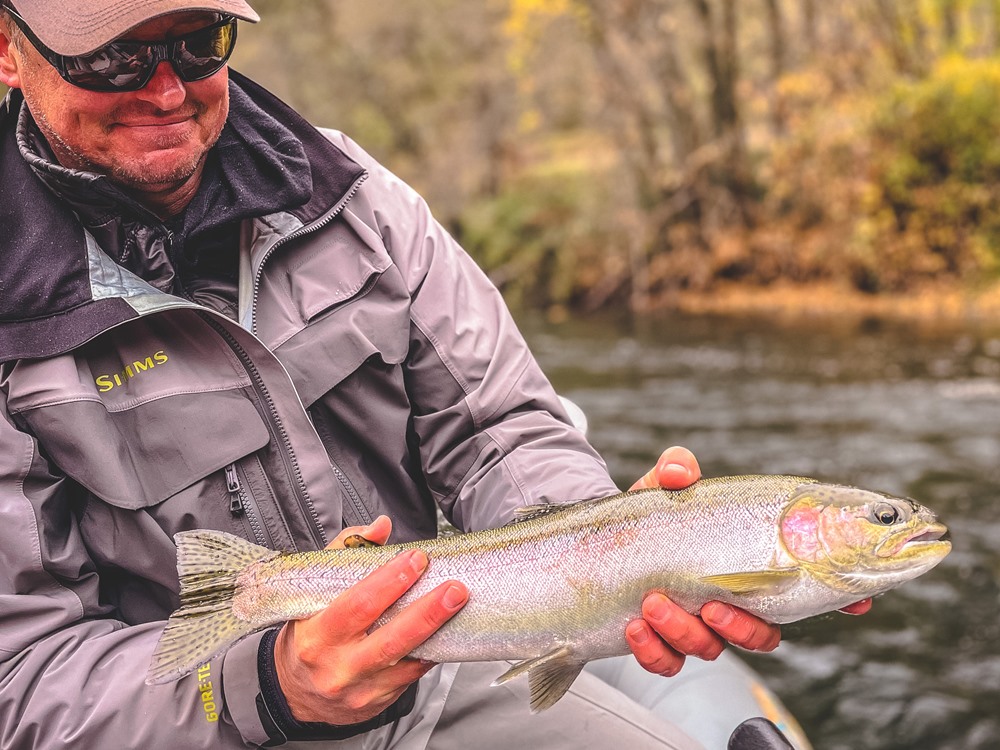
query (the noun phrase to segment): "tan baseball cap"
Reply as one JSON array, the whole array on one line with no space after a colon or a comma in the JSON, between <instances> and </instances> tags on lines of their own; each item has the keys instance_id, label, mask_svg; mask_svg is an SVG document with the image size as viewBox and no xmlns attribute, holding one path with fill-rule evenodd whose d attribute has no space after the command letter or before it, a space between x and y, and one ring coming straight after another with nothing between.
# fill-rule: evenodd
<instances>
[{"instance_id":1,"label":"tan baseball cap","mask_svg":"<svg viewBox=\"0 0 1000 750\"><path fill-rule=\"evenodd\" d=\"M88 54L122 36L134 28L156 17L183 11L202 11L228 14L249 22L259 22L259 16L244 0L8 0L7 4L12 6L42 42L56 53L69 56Z\"/></svg>"}]
</instances>

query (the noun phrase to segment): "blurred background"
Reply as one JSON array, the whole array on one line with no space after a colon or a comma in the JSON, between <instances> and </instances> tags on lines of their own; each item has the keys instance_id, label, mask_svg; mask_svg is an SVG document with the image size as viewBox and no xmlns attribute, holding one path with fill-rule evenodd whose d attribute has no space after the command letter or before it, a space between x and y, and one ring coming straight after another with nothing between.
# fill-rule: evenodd
<instances>
[{"instance_id":1,"label":"blurred background","mask_svg":"<svg viewBox=\"0 0 1000 750\"><path fill-rule=\"evenodd\" d=\"M791 305L787 287L815 286L809 306L837 307L847 294L905 296L907 305L962 307L988 301L1000 262L1000 221L996 177L1000 170L1000 4L994 0L858 0L848 3L793 0L430 0L409 4L330 0L293 3L257 0L264 23L243 27L233 66L266 84L317 123L344 130L425 195L438 216L491 274L514 306L541 309L557 321L574 312L624 306L636 311Z\"/></svg>"}]
</instances>

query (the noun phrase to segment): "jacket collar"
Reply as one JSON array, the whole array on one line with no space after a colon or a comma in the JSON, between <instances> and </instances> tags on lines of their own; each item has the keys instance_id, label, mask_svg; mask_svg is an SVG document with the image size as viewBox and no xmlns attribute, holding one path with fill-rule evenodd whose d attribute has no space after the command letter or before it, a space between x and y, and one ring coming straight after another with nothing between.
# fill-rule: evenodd
<instances>
[{"instance_id":1,"label":"jacket collar","mask_svg":"<svg viewBox=\"0 0 1000 750\"><path fill-rule=\"evenodd\" d=\"M103 176L66 169L41 156L30 164L21 153L28 130L20 116L28 116L19 91L12 90L0 106L0 224L5 230L0 241L0 361L50 356L71 350L118 323L139 315L124 297L95 293L94 241L82 224L115 217L115 213L152 216ZM223 186L224 195L216 206L240 203L262 169L271 181L281 176L283 165L296 161L310 189L300 191L289 212L307 225L324 215L330 208L345 199L364 170L283 102L235 71L230 71L231 89L263 113L273 126L248 128L235 117L227 126L227 134L213 150L218 158L228 158L239 149L234 145L266 143L276 151L275 162L261 166L242 161L230 166L230 175L238 175ZM246 216L262 215L268 211L259 203L245 202ZM59 196L68 190L73 192L71 202Z\"/></svg>"}]
</instances>

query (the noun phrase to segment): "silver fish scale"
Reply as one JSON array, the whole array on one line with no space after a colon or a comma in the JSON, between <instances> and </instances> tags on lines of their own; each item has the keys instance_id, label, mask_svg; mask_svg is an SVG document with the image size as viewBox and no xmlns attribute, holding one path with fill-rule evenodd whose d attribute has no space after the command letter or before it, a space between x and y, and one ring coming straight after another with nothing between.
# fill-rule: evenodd
<instances>
[{"instance_id":1,"label":"silver fish scale","mask_svg":"<svg viewBox=\"0 0 1000 750\"><path fill-rule=\"evenodd\" d=\"M451 660L459 653L463 660L529 657L559 645L568 645L591 658L625 652L624 625L640 615L642 597L650 590L662 589L692 612L703 602L707 587L691 575L765 569L773 565L778 518L790 493L808 480L795 478L737 477L724 480L703 480L685 491L646 490L573 505L562 511L492 530L422 542L374 548L323 551L286 556L262 563L255 575L261 603L253 618L274 622L309 615L404 549L419 547L427 552L431 564L418 582L375 626L392 618L398 610L447 580L461 580L471 591L468 605L414 654L424 658ZM733 546L734 535L742 542Z\"/></svg>"}]
</instances>

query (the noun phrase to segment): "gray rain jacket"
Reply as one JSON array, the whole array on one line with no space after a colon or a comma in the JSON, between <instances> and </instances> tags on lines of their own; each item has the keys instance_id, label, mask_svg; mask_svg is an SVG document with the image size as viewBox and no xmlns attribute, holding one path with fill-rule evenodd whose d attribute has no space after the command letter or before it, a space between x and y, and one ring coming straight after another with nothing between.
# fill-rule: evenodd
<instances>
[{"instance_id":1,"label":"gray rain jacket","mask_svg":"<svg viewBox=\"0 0 1000 750\"><path fill-rule=\"evenodd\" d=\"M261 634L248 638L197 672L165 686L145 686L144 674L164 620L178 604L173 533L197 527L223 530L280 550L319 549L345 525L366 523L384 512L394 520L394 542L434 536L436 505L460 529L473 530L505 523L518 505L600 496L616 492L599 457L569 422L492 285L429 213L422 199L341 134L314 130L290 109L245 79L233 80L256 104L295 133L309 161L313 194L302 207L245 221L241 251L240 323L150 285L112 259L72 211L41 182L18 152L14 128L22 99L12 91L0 112L0 557L0 748L238 748L274 740L261 718L257 659ZM96 196L106 178L92 176Z\"/></svg>"}]
</instances>

